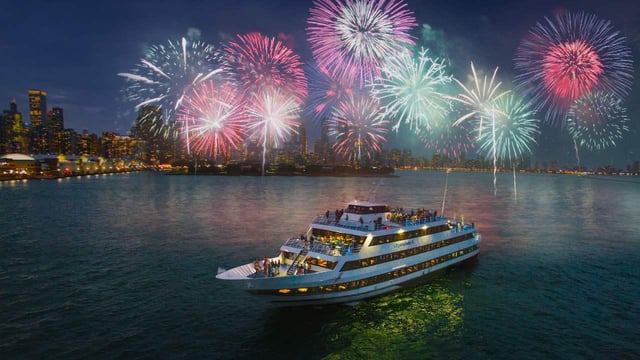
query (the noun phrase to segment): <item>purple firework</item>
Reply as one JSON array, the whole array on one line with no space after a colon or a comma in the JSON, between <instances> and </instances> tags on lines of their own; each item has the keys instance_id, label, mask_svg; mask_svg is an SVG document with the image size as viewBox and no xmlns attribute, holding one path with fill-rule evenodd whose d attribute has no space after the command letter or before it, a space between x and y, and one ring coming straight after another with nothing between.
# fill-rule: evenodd
<instances>
[{"instance_id":1,"label":"purple firework","mask_svg":"<svg viewBox=\"0 0 640 360\"><path fill-rule=\"evenodd\" d=\"M373 79L380 74L380 66L385 59L407 50L405 46L415 44L409 33L417 24L412 12L407 9L406 3L402 0L314 0L308 20L307 32L313 55L319 67L325 68L337 77L345 77L356 80L363 84Z\"/></svg>"},{"instance_id":2,"label":"purple firework","mask_svg":"<svg viewBox=\"0 0 640 360\"><path fill-rule=\"evenodd\" d=\"M380 103L376 100L363 94L351 95L348 100L340 102L339 106L334 110L332 118L329 121L329 135L335 136L336 140L334 147L335 151L348 160L360 162L365 157L372 160L374 154L382 150L381 144L387 141L385 135L388 131L388 126L389 122L382 117L383 111Z\"/></svg>"},{"instance_id":3,"label":"purple firework","mask_svg":"<svg viewBox=\"0 0 640 360\"><path fill-rule=\"evenodd\" d=\"M238 35L236 40L232 41L226 46L224 56L226 69L240 86L245 90L245 94L250 97L254 94L259 94L272 88L276 88L283 94L293 96L300 104L307 95L307 82L300 57L280 41L274 38L268 37L259 33L250 33L245 35Z\"/></svg>"}]
</instances>

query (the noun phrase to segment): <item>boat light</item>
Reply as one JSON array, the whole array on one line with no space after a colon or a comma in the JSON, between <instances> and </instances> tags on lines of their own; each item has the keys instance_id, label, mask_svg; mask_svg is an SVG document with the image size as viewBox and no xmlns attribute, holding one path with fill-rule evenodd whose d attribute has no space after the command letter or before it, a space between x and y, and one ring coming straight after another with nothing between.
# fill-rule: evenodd
<instances>
[{"instance_id":1,"label":"boat light","mask_svg":"<svg viewBox=\"0 0 640 360\"><path fill-rule=\"evenodd\" d=\"M287 294L291 292L291 289L280 289L279 288L278 293L283 294Z\"/></svg>"},{"instance_id":2,"label":"boat light","mask_svg":"<svg viewBox=\"0 0 640 360\"><path fill-rule=\"evenodd\" d=\"M298 288L297 291L301 293L306 293L308 290L308 288Z\"/></svg>"}]
</instances>

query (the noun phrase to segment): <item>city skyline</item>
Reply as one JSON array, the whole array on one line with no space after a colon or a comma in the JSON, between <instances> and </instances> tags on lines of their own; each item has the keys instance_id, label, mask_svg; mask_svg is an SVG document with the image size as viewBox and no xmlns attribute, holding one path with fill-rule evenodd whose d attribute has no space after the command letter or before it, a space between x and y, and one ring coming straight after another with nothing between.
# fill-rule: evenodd
<instances>
[{"instance_id":1,"label":"city skyline","mask_svg":"<svg viewBox=\"0 0 640 360\"><path fill-rule=\"evenodd\" d=\"M147 46L192 35L215 45L236 35L256 31L284 40L308 64L312 57L305 29L312 1L296 2L238 1L233 4L214 2L194 6L146 1L132 3L116 2L88 6L77 2L56 4L40 1L11 2L1 16L5 17L0 34L2 83L0 87L0 101L7 105L14 99L27 122L28 89L42 89L48 93L48 108L64 108L66 127L98 133L113 131L123 135L128 133L136 118L132 103L121 101L124 82L117 74L130 69L141 57ZM513 54L520 40L535 23L561 9L589 12L609 21L625 37L634 59L638 60L640 32L635 22L640 12L632 1L621 1L604 4L600 2L548 1L512 4L498 0L482 4L422 4L416 1L407 1L407 6L415 15L419 27L411 32L417 43L428 34L440 39L441 46L449 48L454 76L463 78L470 60L486 71L498 65L505 83L511 82L513 77ZM618 146L601 153L589 153L585 162L623 166L638 158L640 144L635 144L640 126L638 85L635 80L625 103L628 108L630 130ZM550 160L556 158L564 163L571 159L573 149L566 145L566 133L552 130L545 132L535 156ZM410 145L417 154L421 146L418 142L404 141L403 133L390 133L390 144ZM25 13L23 21L11 22L7 18ZM307 122L307 128L313 133L313 125Z\"/></svg>"}]
</instances>

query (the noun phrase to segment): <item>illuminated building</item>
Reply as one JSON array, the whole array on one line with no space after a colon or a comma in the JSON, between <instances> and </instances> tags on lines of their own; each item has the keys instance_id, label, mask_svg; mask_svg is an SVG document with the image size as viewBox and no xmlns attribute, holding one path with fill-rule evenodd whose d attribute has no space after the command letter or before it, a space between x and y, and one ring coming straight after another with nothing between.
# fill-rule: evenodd
<instances>
[{"instance_id":1,"label":"illuminated building","mask_svg":"<svg viewBox=\"0 0 640 360\"><path fill-rule=\"evenodd\" d=\"M47 117L46 98L47 94L45 91L34 89L28 90L29 102L29 112L30 116L31 126L34 129L44 124L47 124Z\"/></svg>"},{"instance_id":2,"label":"illuminated building","mask_svg":"<svg viewBox=\"0 0 640 360\"><path fill-rule=\"evenodd\" d=\"M10 110L4 110L1 118L0 135L0 153L21 153L25 154L28 153L28 142L25 136L25 128L23 122L22 114L17 109L17 105L14 99L10 104Z\"/></svg>"},{"instance_id":3,"label":"illuminated building","mask_svg":"<svg viewBox=\"0 0 640 360\"><path fill-rule=\"evenodd\" d=\"M55 107L47 113L48 123L46 129L49 140L49 152L57 154L63 154L62 143L64 137L63 133L64 129L64 121L63 108Z\"/></svg>"}]
</instances>

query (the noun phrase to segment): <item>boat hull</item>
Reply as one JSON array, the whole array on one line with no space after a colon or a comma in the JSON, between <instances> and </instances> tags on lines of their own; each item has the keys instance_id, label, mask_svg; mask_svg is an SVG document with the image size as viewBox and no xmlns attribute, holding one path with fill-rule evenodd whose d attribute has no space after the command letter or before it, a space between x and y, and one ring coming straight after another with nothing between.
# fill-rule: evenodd
<instances>
[{"instance_id":1,"label":"boat hull","mask_svg":"<svg viewBox=\"0 0 640 360\"><path fill-rule=\"evenodd\" d=\"M238 280L232 281L246 290L246 291L278 306L314 306L347 303L355 302L396 291L411 283L421 280L440 271L471 260L477 257L479 249L455 258L421 270L412 272L399 277L350 290L339 290L341 282L340 277L341 273L330 271L317 276L303 275L298 280L296 276ZM334 290L317 293L306 293L302 294L280 293L279 290L295 287L299 289L305 286L323 287L327 289L333 286ZM343 284L350 282L345 278ZM302 277L306 278L304 282L300 281Z\"/></svg>"}]
</instances>

